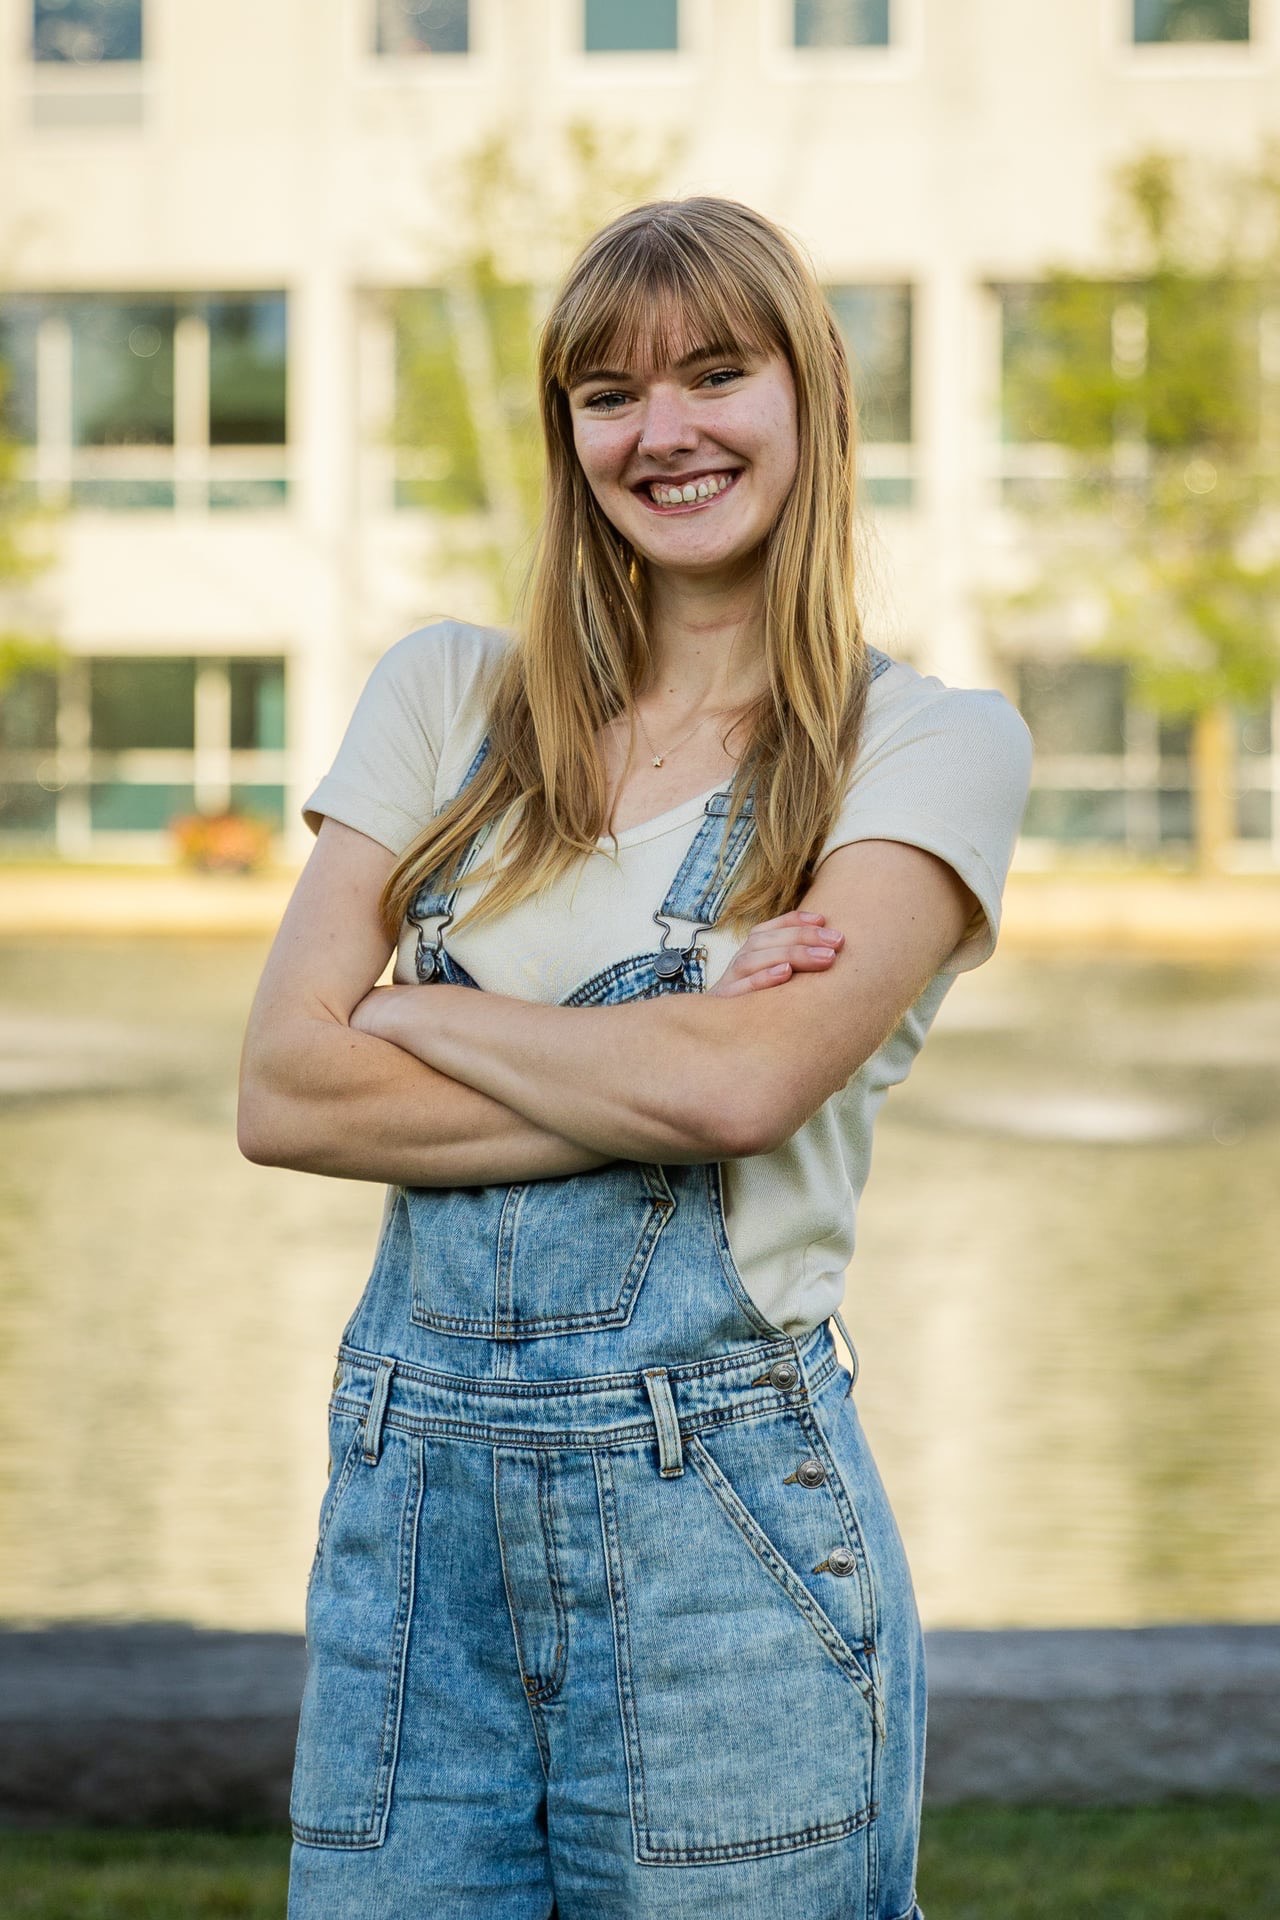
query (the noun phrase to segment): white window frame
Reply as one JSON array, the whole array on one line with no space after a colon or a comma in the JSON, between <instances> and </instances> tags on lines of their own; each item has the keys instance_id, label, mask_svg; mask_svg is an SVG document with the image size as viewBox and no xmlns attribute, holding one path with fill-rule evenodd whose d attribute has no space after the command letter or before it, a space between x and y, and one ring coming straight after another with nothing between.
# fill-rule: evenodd
<instances>
[{"instance_id":1,"label":"white window frame","mask_svg":"<svg viewBox=\"0 0 1280 1920\"><path fill-rule=\"evenodd\" d=\"M797 47L794 42L794 0L761 0L762 65L771 78L822 85L835 81L898 82L914 77L922 67L924 0L889 0L889 45L815 49Z\"/></svg>"},{"instance_id":2,"label":"white window frame","mask_svg":"<svg viewBox=\"0 0 1280 1920\"><path fill-rule=\"evenodd\" d=\"M672 49L607 52L588 52L585 47L586 0L557 0L550 11L563 75L572 84L610 88L691 83L698 63L689 56L704 52L709 44L708 0L677 0L677 48Z\"/></svg>"},{"instance_id":3,"label":"white window frame","mask_svg":"<svg viewBox=\"0 0 1280 1920\"><path fill-rule=\"evenodd\" d=\"M257 293L283 294L289 311L289 288L164 290L129 288L60 289L46 298L174 298L179 302L174 341L174 440L172 445L77 447L72 444L72 346L70 322L65 310L42 313L36 332L37 396L36 445L19 451L19 475L34 481L38 501L81 515L181 516L203 518L238 512L288 514L293 503L295 482L294 384L286 370L286 440L280 445L223 446L210 444L204 426L208 416L209 336L207 316L199 310L181 311L181 299L253 297ZM71 482L96 478L163 482L174 486L173 506L122 508L72 503ZM208 487L219 480L237 481L284 480L285 498L262 509L214 507L208 504ZM19 290L40 295L42 288Z\"/></svg>"},{"instance_id":4,"label":"white window frame","mask_svg":"<svg viewBox=\"0 0 1280 1920\"><path fill-rule=\"evenodd\" d=\"M1136 43L1132 36L1133 0L1102 0L1100 21L1104 50L1128 77L1147 79L1216 78L1255 74L1275 65L1277 0L1251 0L1250 39L1245 42L1214 41L1204 42L1187 41Z\"/></svg>"},{"instance_id":5,"label":"white window frame","mask_svg":"<svg viewBox=\"0 0 1280 1920\"><path fill-rule=\"evenodd\" d=\"M345 11L348 25L347 63L361 86L370 90L438 88L476 90L492 86L497 72L497 50L500 37L499 23L494 17L503 0L469 0L468 51L464 54L380 54L375 51L378 0L362 0Z\"/></svg>"}]
</instances>

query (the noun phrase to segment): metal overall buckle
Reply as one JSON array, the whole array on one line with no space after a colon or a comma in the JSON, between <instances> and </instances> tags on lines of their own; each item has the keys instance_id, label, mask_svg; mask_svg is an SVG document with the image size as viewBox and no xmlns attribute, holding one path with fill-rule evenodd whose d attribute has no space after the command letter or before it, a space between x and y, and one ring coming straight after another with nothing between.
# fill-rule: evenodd
<instances>
[{"instance_id":1,"label":"metal overall buckle","mask_svg":"<svg viewBox=\"0 0 1280 1920\"><path fill-rule=\"evenodd\" d=\"M683 948L669 946L668 941L672 933L671 923L658 911L654 911L652 918L663 930L660 947L654 958L653 970L659 980L668 981L677 979L684 973L689 962L695 953L699 934L710 929L715 923L694 923L694 935L688 946Z\"/></svg>"},{"instance_id":2,"label":"metal overall buckle","mask_svg":"<svg viewBox=\"0 0 1280 1920\"><path fill-rule=\"evenodd\" d=\"M416 919L412 922L418 930L415 951L415 972L418 982L424 984L432 982L443 972L443 934L453 920L454 914L451 908L442 917L436 930L434 947L428 949L426 945L426 930Z\"/></svg>"}]
</instances>

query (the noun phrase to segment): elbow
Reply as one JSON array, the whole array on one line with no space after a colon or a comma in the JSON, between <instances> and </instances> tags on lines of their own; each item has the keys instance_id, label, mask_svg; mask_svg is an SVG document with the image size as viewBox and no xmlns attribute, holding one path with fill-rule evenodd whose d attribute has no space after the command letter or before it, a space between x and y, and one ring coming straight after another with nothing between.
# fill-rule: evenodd
<instances>
[{"instance_id":1,"label":"elbow","mask_svg":"<svg viewBox=\"0 0 1280 1920\"><path fill-rule=\"evenodd\" d=\"M788 1137L790 1131L774 1100L763 1090L758 1090L746 1079L730 1080L724 1085L707 1093L700 1104L700 1113L695 1117L701 1144L707 1148L706 1158L719 1160L748 1158L773 1151Z\"/></svg>"},{"instance_id":2,"label":"elbow","mask_svg":"<svg viewBox=\"0 0 1280 1920\"><path fill-rule=\"evenodd\" d=\"M287 1164L287 1153L281 1125L280 1104L262 1087L251 1082L241 1084L238 1098L236 1118L236 1142L240 1154L252 1163L264 1166L279 1166Z\"/></svg>"}]
</instances>

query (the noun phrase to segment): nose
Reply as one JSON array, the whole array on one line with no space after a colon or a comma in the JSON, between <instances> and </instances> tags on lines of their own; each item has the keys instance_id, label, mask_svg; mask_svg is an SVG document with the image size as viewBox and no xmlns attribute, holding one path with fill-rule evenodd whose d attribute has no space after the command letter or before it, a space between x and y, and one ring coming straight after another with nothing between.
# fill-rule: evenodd
<instances>
[{"instance_id":1,"label":"nose","mask_svg":"<svg viewBox=\"0 0 1280 1920\"><path fill-rule=\"evenodd\" d=\"M653 459L663 460L692 449L696 442L696 430L690 418L684 396L679 389L656 384L646 397L637 449L639 453Z\"/></svg>"}]
</instances>

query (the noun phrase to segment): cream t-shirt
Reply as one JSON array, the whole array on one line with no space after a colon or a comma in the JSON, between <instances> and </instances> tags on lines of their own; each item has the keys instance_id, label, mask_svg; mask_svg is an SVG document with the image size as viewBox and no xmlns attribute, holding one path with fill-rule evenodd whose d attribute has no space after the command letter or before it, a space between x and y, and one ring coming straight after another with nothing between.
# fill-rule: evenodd
<instances>
[{"instance_id":1,"label":"cream t-shirt","mask_svg":"<svg viewBox=\"0 0 1280 1920\"><path fill-rule=\"evenodd\" d=\"M1004 883L1028 793L1032 753L1030 732L1016 708L998 691L956 689L895 659L870 685L863 730L844 805L822 851L862 839L894 839L924 848L949 862L981 903L952 954L876 1052L783 1146L770 1153L724 1162L723 1181L729 1244L746 1288L769 1321L800 1337L839 1309L854 1244L856 1207L869 1171L874 1120L889 1088L903 1081L956 974L978 966L994 952ZM410 632L377 662L362 693L331 768L304 803L302 815L314 833L326 813L399 854L458 789L486 729L482 695L487 672L509 642L499 631L448 620ZM448 952L487 991L553 1004L620 957L654 950L661 937L653 919L701 821L709 790L648 821L625 830L552 886L493 920L445 934ZM742 941L714 928L697 936L707 953L706 980L714 985ZM415 928L405 921L392 977L398 983L414 982ZM454 911L459 919L478 893L464 881Z\"/></svg>"}]
</instances>

